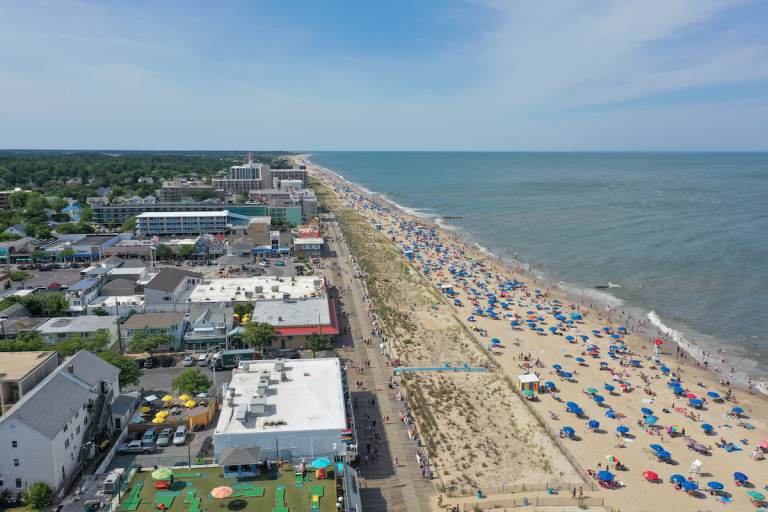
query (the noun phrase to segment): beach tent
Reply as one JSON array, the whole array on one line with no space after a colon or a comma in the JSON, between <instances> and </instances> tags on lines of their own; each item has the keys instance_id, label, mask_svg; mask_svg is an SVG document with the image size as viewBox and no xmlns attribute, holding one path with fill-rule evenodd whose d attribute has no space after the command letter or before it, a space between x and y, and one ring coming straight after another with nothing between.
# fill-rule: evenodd
<instances>
[{"instance_id":1,"label":"beach tent","mask_svg":"<svg viewBox=\"0 0 768 512\"><path fill-rule=\"evenodd\" d=\"M535 392L539 392L539 379L536 375L531 373L526 374L518 375L518 384L521 391L530 390Z\"/></svg>"}]
</instances>

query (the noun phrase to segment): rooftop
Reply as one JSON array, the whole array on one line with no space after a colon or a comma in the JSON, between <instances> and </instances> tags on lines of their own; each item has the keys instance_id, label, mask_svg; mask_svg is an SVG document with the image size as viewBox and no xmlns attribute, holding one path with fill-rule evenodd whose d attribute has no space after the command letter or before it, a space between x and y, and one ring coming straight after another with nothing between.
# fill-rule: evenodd
<instances>
[{"instance_id":1,"label":"rooftop","mask_svg":"<svg viewBox=\"0 0 768 512\"><path fill-rule=\"evenodd\" d=\"M291 278L280 278L272 276L259 276L253 277L209 279L195 286L189 297L189 302L244 302L259 299L284 299L284 293L295 299L324 295L324 282L322 278L311 276L299 276Z\"/></svg>"},{"instance_id":2,"label":"rooftop","mask_svg":"<svg viewBox=\"0 0 768 512\"><path fill-rule=\"evenodd\" d=\"M338 358L284 360L284 372L276 370L276 360L241 362L241 369L233 370L227 397L224 401L215 434L247 433L256 430L260 433L327 430L342 430L346 428L346 417L340 364ZM269 376L268 390L265 395L260 385L262 372ZM261 412L253 410L255 399L263 401ZM237 410L243 413L240 417Z\"/></svg>"},{"instance_id":3,"label":"rooftop","mask_svg":"<svg viewBox=\"0 0 768 512\"><path fill-rule=\"evenodd\" d=\"M283 327L306 326L327 326L331 324L331 319L329 301L327 297L317 297L311 298L285 301L281 300L270 300L256 301L250 317L253 322L266 322L278 328Z\"/></svg>"},{"instance_id":4,"label":"rooftop","mask_svg":"<svg viewBox=\"0 0 768 512\"><path fill-rule=\"evenodd\" d=\"M236 505L238 500L246 504L242 511L268 512L276 509L294 512L335 512L337 501L336 483L333 478L321 480L316 480L314 470L310 469L307 475L309 479L300 487L296 487L293 468L286 466L280 469L275 469L272 473L242 482L235 478L224 478L221 467L174 467L174 491L166 491L156 490L151 476L152 468L142 471L136 472L123 498L123 506L135 494L137 506L128 508L121 506L119 510L134 510L138 512L157 512L156 504L162 501L166 504L168 512L186 512L190 510L214 511L220 509L224 511L241 509ZM222 499L214 499L209 496L213 488L221 486L230 487L236 491L234 496ZM318 509L311 509L311 495L314 490L321 493ZM276 506L277 488L282 487L284 509ZM175 491L176 486L182 491Z\"/></svg>"},{"instance_id":5,"label":"rooftop","mask_svg":"<svg viewBox=\"0 0 768 512\"><path fill-rule=\"evenodd\" d=\"M166 218L189 217L220 217L229 215L228 210L221 210L217 211L189 211L167 212L146 212L138 215L137 219L146 218Z\"/></svg>"},{"instance_id":6,"label":"rooftop","mask_svg":"<svg viewBox=\"0 0 768 512\"><path fill-rule=\"evenodd\" d=\"M164 268L147 284L145 288L162 290L165 291L174 291L182 282L188 278L201 278L203 274L174 268Z\"/></svg>"},{"instance_id":7,"label":"rooftop","mask_svg":"<svg viewBox=\"0 0 768 512\"><path fill-rule=\"evenodd\" d=\"M87 316L65 317L55 317L50 319L35 330L44 334L88 332L94 332L103 329L110 329L115 326L116 321L118 317L114 316L107 316L85 315Z\"/></svg>"},{"instance_id":8,"label":"rooftop","mask_svg":"<svg viewBox=\"0 0 768 512\"><path fill-rule=\"evenodd\" d=\"M12 352L4 353L0 359L0 381L15 381L20 380L40 365L47 361L51 357L56 357L56 352L50 351L34 351L32 352Z\"/></svg>"},{"instance_id":9,"label":"rooftop","mask_svg":"<svg viewBox=\"0 0 768 512\"><path fill-rule=\"evenodd\" d=\"M308 237L304 238L297 238L293 240L294 245L322 245L324 242L323 238L317 237Z\"/></svg>"},{"instance_id":10,"label":"rooftop","mask_svg":"<svg viewBox=\"0 0 768 512\"><path fill-rule=\"evenodd\" d=\"M180 312L168 312L164 313L156 313L134 314L123 324L125 328L130 329L157 328L165 328L177 325L184 319L186 313Z\"/></svg>"}]
</instances>

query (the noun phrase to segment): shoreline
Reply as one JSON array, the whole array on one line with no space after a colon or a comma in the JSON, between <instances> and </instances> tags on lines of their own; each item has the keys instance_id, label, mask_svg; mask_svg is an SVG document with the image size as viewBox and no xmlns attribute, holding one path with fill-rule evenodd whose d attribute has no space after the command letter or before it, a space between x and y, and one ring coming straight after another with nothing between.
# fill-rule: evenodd
<instances>
[{"instance_id":1,"label":"shoreline","mask_svg":"<svg viewBox=\"0 0 768 512\"><path fill-rule=\"evenodd\" d=\"M504 256L481 244L470 232L460 227L444 223L439 215L425 214L418 208L405 207L386 195L372 191L361 185L350 180L338 172L313 162L309 153L295 156L311 168L327 173L372 202L383 204L397 211L403 216L437 229L442 236L462 245L480 257L493 261L495 266L528 279L535 285L572 303L579 304L611 322L626 325L633 334L647 337L649 342L657 338L673 343L687 354L693 362L685 362L686 366L705 371L717 379L727 381L732 388L748 390L751 383L752 394L768 396L768 377L757 369L757 376L738 371L741 358L726 352L722 346L744 348L718 340L722 345L715 347L703 346L696 342L691 335L669 325L653 310L647 311L607 292L553 278L532 264L518 260L511 256ZM706 337L710 335L696 332L697 336ZM639 331L637 326L645 326Z\"/></svg>"}]
</instances>

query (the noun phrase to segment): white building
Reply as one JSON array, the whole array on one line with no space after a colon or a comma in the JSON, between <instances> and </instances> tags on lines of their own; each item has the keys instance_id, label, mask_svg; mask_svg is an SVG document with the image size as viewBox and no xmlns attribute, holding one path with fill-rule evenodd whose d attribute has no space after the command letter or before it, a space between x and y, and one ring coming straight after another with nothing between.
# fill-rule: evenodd
<instances>
[{"instance_id":1,"label":"white building","mask_svg":"<svg viewBox=\"0 0 768 512\"><path fill-rule=\"evenodd\" d=\"M119 370L90 352L80 351L63 363L28 393L0 418L0 490L23 491L35 482L43 481L57 489L70 482L70 478L79 473L80 460L87 460L93 452L92 440L100 438L102 432L113 428L109 408L119 392L118 378Z\"/></svg>"},{"instance_id":2,"label":"white building","mask_svg":"<svg viewBox=\"0 0 768 512\"><path fill-rule=\"evenodd\" d=\"M103 330L107 332L110 340L107 348L111 348L118 340L117 321L119 317L115 316L107 316L85 315L86 316L66 317L57 317L51 318L36 328L34 329L39 332L45 341L53 343L78 336L82 338L86 339Z\"/></svg>"},{"instance_id":3,"label":"white building","mask_svg":"<svg viewBox=\"0 0 768 512\"><path fill-rule=\"evenodd\" d=\"M196 303L247 302L259 299L297 299L321 296L325 295L325 283L323 278L314 276L299 276L288 278L282 278L271 276L259 276L255 277L227 278L210 279L199 283L191 292L188 299L190 303Z\"/></svg>"},{"instance_id":4,"label":"white building","mask_svg":"<svg viewBox=\"0 0 768 512\"><path fill-rule=\"evenodd\" d=\"M224 398L221 412L213 437L215 461L222 462L222 456L234 449L258 449L262 458L287 460L320 456L352 455L356 447L345 442L345 437L352 437L347 422L346 403L339 358L243 361L238 369L233 371L231 380L223 389Z\"/></svg>"},{"instance_id":5,"label":"white building","mask_svg":"<svg viewBox=\"0 0 768 512\"><path fill-rule=\"evenodd\" d=\"M215 233L226 233L234 226L247 226L250 217L233 213L226 210L219 210L215 211L189 211L167 212L147 212L137 215L137 231L141 236L154 235L175 235Z\"/></svg>"},{"instance_id":6,"label":"white building","mask_svg":"<svg viewBox=\"0 0 768 512\"><path fill-rule=\"evenodd\" d=\"M195 287L203 279L201 274L185 270L173 268L163 269L150 281L145 286L144 293L146 305L150 307L165 304L169 305L179 302L182 295Z\"/></svg>"}]
</instances>

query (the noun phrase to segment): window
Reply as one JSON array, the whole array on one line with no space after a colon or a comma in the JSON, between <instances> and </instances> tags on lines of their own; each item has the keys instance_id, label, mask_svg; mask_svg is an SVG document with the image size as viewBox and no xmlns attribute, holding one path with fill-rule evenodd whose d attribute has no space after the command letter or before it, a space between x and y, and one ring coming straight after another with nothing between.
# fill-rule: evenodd
<instances>
[{"instance_id":1,"label":"window","mask_svg":"<svg viewBox=\"0 0 768 512\"><path fill-rule=\"evenodd\" d=\"M18 446L18 441L14 440L11 442L12 448L17 448Z\"/></svg>"},{"instance_id":2,"label":"window","mask_svg":"<svg viewBox=\"0 0 768 512\"><path fill-rule=\"evenodd\" d=\"M79 424L76 428L76 434L79 434L80 432L80 428Z\"/></svg>"},{"instance_id":3,"label":"window","mask_svg":"<svg viewBox=\"0 0 768 512\"><path fill-rule=\"evenodd\" d=\"M15 487L17 488L21 488L22 486L22 482L21 478L16 478L15 483Z\"/></svg>"},{"instance_id":4,"label":"window","mask_svg":"<svg viewBox=\"0 0 768 512\"><path fill-rule=\"evenodd\" d=\"M66 423L63 429L64 432L67 432L68 428L68 424L67 426Z\"/></svg>"},{"instance_id":5,"label":"window","mask_svg":"<svg viewBox=\"0 0 768 512\"><path fill-rule=\"evenodd\" d=\"M20 466L20 462L18 458L14 458L13 461L13 463L14 467L18 467Z\"/></svg>"},{"instance_id":6,"label":"window","mask_svg":"<svg viewBox=\"0 0 768 512\"><path fill-rule=\"evenodd\" d=\"M66 449L67 448L68 448L70 444L70 443L69 439L65 439L64 445Z\"/></svg>"}]
</instances>

